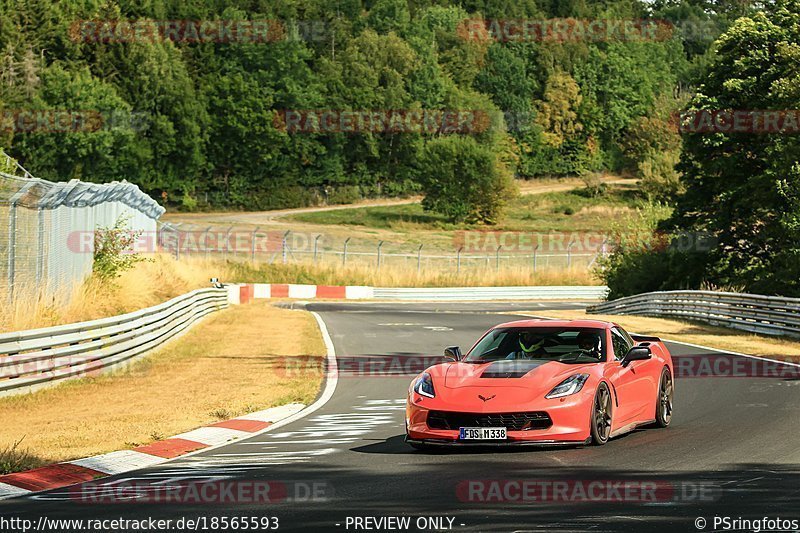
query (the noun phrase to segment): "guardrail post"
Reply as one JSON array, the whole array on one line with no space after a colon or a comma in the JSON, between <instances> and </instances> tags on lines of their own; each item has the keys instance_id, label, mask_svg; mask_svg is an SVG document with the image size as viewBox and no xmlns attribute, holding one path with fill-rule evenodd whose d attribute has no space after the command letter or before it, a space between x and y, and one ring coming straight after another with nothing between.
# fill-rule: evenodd
<instances>
[{"instance_id":1,"label":"guardrail post","mask_svg":"<svg viewBox=\"0 0 800 533\"><path fill-rule=\"evenodd\" d=\"M230 250L230 235L233 230L233 226L229 227L226 233L225 243L224 258L227 261L228 257Z\"/></svg>"},{"instance_id":2,"label":"guardrail post","mask_svg":"<svg viewBox=\"0 0 800 533\"><path fill-rule=\"evenodd\" d=\"M210 226L206 228L204 239L204 246L205 256L207 260L209 255L209 250L208 241L210 230L213 228Z\"/></svg>"},{"instance_id":3,"label":"guardrail post","mask_svg":"<svg viewBox=\"0 0 800 533\"><path fill-rule=\"evenodd\" d=\"M571 249L574 245L576 241L573 241L568 244L566 251L567 251L567 268L570 268L571 264Z\"/></svg>"},{"instance_id":4,"label":"guardrail post","mask_svg":"<svg viewBox=\"0 0 800 533\"><path fill-rule=\"evenodd\" d=\"M259 227L258 226L253 230L251 240L251 261L255 263L256 249L256 238Z\"/></svg>"},{"instance_id":5,"label":"guardrail post","mask_svg":"<svg viewBox=\"0 0 800 533\"><path fill-rule=\"evenodd\" d=\"M347 254L348 244L351 238L349 237L344 241L343 250L343 266L345 266L347 261Z\"/></svg>"},{"instance_id":6,"label":"guardrail post","mask_svg":"<svg viewBox=\"0 0 800 533\"><path fill-rule=\"evenodd\" d=\"M9 208L8 257L8 299L9 303L13 302L14 295L15 273L16 239L16 224L17 220L16 209L16 201L11 201Z\"/></svg>"},{"instance_id":7,"label":"guardrail post","mask_svg":"<svg viewBox=\"0 0 800 533\"><path fill-rule=\"evenodd\" d=\"M457 274L461 273L460 272L461 264L461 255L463 248L463 246L462 246L458 248L457 253Z\"/></svg>"},{"instance_id":8,"label":"guardrail post","mask_svg":"<svg viewBox=\"0 0 800 533\"><path fill-rule=\"evenodd\" d=\"M380 240L377 246L377 269L379 270L381 267L381 252L382 246L384 243L384 241Z\"/></svg>"},{"instance_id":9,"label":"guardrail post","mask_svg":"<svg viewBox=\"0 0 800 533\"><path fill-rule=\"evenodd\" d=\"M319 234L315 237L314 241L313 262L316 263L317 261L318 247L318 243L319 239L323 236Z\"/></svg>"},{"instance_id":10,"label":"guardrail post","mask_svg":"<svg viewBox=\"0 0 800 533\"><path fill-rule=\"evenodd\" d=\"M181 259L180 258L180 247L181 243L180 230L176 227L181 225L181 223L177 223L175 228L176 240L175 253L175 257L176 261Z\"/></svg>"},{"instance_id":11,"label":"guardrail post","mask_svg":"<svg viewBox=\"0 0 800 533\"><path fill-rule=\"evenodd\" d=\"M421 270L421 251L423 247L423 244L420 244L418 249L417 256L417 272L419 273Z\"/></svg>"},{"instance_id":12,"label":"guardrail post","mask_svg":"<svg viewBox=\"0 0 800 533\"><path fill-rule=\"evenodd\" d=\"M291 230L288 230L283 234L282 239L281 249L282 257L282 263L285 264L287 263L287 249L288 247L287 242L288 236L291 232Z\"/></svg>"},{"instance_id":13,"label":"guardrail post","mask_svg":"<svg viewBox=\"0 0 800 533\"><path fill-rule=\"evenodd\" d=\"M37 247L36 270L36 287L38 291L42 286L44 255L44 209L39 206L37 214Z\"/></svg>"}]
</instances>

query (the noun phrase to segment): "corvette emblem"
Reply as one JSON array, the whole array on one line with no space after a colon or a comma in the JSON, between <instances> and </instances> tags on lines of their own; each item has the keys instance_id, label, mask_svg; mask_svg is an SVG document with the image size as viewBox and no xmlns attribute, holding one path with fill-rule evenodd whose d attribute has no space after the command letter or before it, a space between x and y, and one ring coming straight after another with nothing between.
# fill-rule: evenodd
<instances>
[{"instance_id":1,"label":"corvette emblem","mask_svg":"<svg viewBox=\"0 0 800 533\"><path fill-rule=\"evenodd\" d=\"M485 397L479 394L478 397L484 402L486 402L494 398L497 395L493 395L489 397Z\"/></svg>"}]
</instances>

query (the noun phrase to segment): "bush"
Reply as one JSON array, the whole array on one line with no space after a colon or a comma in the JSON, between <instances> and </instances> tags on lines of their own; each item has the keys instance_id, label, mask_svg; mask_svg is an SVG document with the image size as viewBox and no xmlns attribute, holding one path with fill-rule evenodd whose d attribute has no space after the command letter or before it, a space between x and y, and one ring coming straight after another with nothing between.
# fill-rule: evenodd
<instances>
[{"instance_id":1,"label":"bush","mask_svg":"<svg viewBox=\"0 0 800 533\"><path fill-rule=\"evenodd\" d=\"M334 189L329 192L327 198L327 204L331 205L340 204L348 204L357 202L363 198L360 188L354 185L348 186L341 186Z\"/></svg>"},{"instance_id":2,"label":"bush","mask_svg":"<svg viewBox=\"0 0 800 533\"><path fill-rule=\"evenodd\" d=\"M93 275L102 281L111 281L119 277L123 272L131 269L138 263L147 259L134 251L134 245L143 232L127 230L127 221L126 217L119 217L112 228L98 228L94 233Z\"/></svg>"},{"instance_id":3,"label":"bush","mask_svg":"<svg viewBox=\"0 0 800 533\"><path fill-rule=\"evenodd\" d=\"M614 248L610 255L599 260L595 273L609 288L608 299L612 300L620 297L661 290L688 289L699 289L703 283L703 266L706 262L708 247L696 238L685 239L689 235L674 235L658 231L659 213L663 207L659 204L649 204L634 217L615 224L612 228L612 240Z\"/></svg>"},{"instance_id":4,"label":"bush","mask_svg":"<svg viewBox=\"0 0 800 533\"><path fill-rule=\"evenodd\" d=\"M654 200L672 202L683 190L680 178L680 174L674 169L680 158L679 152L660 152L648 154L645 159L638 164L641 190L647 195L650 200Z\"/></svg>"},{"instance_id":5,"label":"bush","mask_svg":"<svg viewBox=\"0 0 800 533\"><path fill-rule=\"evenodd\" d=\"M597 198L607 191L607 185L602 181L602 173L596 172L583 172L580 177L584 184L586 195L591 198Z\"/></svg>"},{"instance_id":6,"label":"bush","mask_svg":"<svg viewBox=\"0 0 800 533\"><path fill-rule=\"evenodd\" d=\"M515 193L513 179L507 167L490 148L483 147L472 137L447 136L435 139L429 142L424 149L420 162L420 179L425 197L422 204L425 209L445 215L451 222L459 222L493 224L498 221L507 202Z\"/></svg>"}]
</instances>

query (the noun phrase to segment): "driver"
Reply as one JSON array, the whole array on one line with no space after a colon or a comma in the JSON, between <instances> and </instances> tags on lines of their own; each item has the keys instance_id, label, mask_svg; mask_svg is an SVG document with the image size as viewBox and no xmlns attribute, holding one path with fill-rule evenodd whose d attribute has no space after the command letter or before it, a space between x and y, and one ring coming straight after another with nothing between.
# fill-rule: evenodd
<instances>
[{"instance_id":1,"label":"driver","mask_svg":"<svg viewBox=\"0 0 800 533\"><path fill-rule=\"evenodd\" d=\"M524 331L519 334L519 350L510 354L509 358L516 359L530 359L536 357L545 356L549 354L544 350L545 338L531 331Z\"/></svg>"},{"instance_id":2,"label":"driver","mask_svg":"<svg viewBox=\"0 0 800 533\"><path fill-rule=\"evenodd\" d=\"M580 350L584 352L588 355L600 359L601 357L601 340L600 335L590 332L581 332L577 337L577 344Z\"/></svg>"}]
</instances>

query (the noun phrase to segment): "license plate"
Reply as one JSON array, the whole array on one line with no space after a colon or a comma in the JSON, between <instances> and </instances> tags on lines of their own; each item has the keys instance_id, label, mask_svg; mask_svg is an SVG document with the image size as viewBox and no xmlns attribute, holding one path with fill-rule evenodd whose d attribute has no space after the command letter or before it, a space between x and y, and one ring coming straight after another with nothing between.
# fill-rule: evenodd
<instances>
[{"instance_id":1,"label":"license plate","mask_svg":"<svg viewBox=\"0 0 800 533\"><path fill-rule=\"evenodd\" d=\"M459 440L505 440L507 437L507 431L505 427L499 427L491 428L487 427L477 428L468 428L462 427L460 430Z\"/></svg>"}]
</instances>

